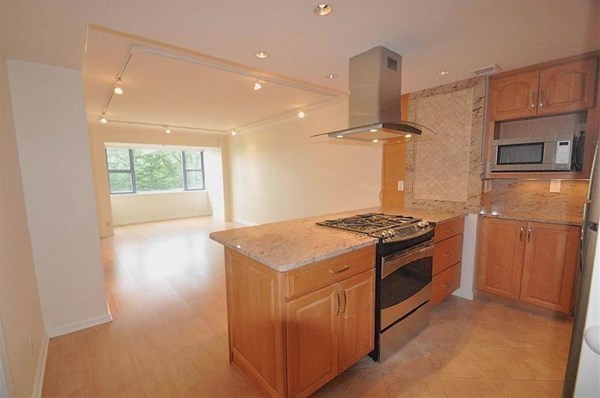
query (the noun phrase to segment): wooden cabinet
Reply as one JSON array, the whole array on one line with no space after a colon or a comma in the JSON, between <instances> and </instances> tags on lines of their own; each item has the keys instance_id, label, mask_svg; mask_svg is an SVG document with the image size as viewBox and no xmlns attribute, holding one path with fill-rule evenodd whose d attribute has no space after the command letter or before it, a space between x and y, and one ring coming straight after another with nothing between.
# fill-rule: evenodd
<instances>
[{"instance_id":1,"label":"wooden cabinet","mask_svg":"<svg viewBox=\"0 0 600 398\"><path fill-rule=\"evenodd\" d=\"M460 287L461 262L462 256L464 221L464 217L459 217L444 222L438 223L435 228L434 243L433 268L432 293L431 304L436 305L445 299L453 292Z\"/></svg>"},{"instance_id":2,"label":"wooden cabinet","mask_svg":"<svg viewBox=\"0 0 600 398\"><path fill-rule=\"evenodd\" d=\"M541 70L540 75L538 109L538 114L542 115L571 112L594 107L596 82L597 58L586 60L564 64L546 68Z\"/></svg>"},{"instance_id":3,"label":"wooden cabinet","mask_svg":"<svg viewBox=\"0 0 600 398\"><path fill-rule=\"evenodd\" d=\"M498 121L516 119L542 115L558 114L583 110L594 107L598 62L597 58L590 58L526 71L520 73L498 76L491 79L490 86L491 92L490 105L492 120Z\"/></svg>"},{"instance_id":4,"label":"wooden cabinet","mask_svg":"<svg viewBox=\"0 0 600 398\"><path fill-rule=\"evenodd\" d=\"M287 344L288 362L287 367L289 396L307 396L361 359L373 349L374 337L374 268L338 283L300 297L287 303Z\"/></svg>"},{"instance_id":5,"label":"wooden cabinet","mask_svg":"<svg viewBox=\"0 0 600 398\"><path fill-rule=\"evenodd\" d=\"M483 291L522 301L566 313L570 311L579 246L580 228L575 226L488 218L482 218L480 226L479 260L478 267L478 288Z\"/></svg>"},{"instance_id":6,"label":"wooden cabinet","mask_svg":"<svg viewBox=\"0 0 600 398\"><path fill-rule=\"evenodd\" d=\"M275 397L303 397L308 396L373 350L375 309L375 247L371 246L285 272L277 272L231 249L225 248L227 287L230 360L264 395Z\"/></svg>"}]
</instances>

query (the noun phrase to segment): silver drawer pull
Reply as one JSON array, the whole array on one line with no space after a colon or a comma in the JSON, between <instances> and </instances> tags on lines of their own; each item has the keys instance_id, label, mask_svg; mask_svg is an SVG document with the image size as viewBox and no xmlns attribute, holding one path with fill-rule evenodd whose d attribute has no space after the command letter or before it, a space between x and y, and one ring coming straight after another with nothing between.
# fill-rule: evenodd
<instances>
[{"instance_id":1,"label":"silver drawer pull","mask_svg":"<svg viewBox=\"0 0 600 398\"><path fill-rule=\"evenodd\" d=\"M344 265L343 269L335 270L330 269L329 271L331 274L335 274L344 272L350 269L350 265Z\"/></svg>"},{"instance_id":2,"label":"silver drawer pull","mask_svg":"<svg viewBox=\"0 0 600 398\"><path fill-rule=\"evenodd\" d=\"M446 234L447 233L451 233L454 232L454 229L452 228L447 228L449 229L445 229Z\"/></svg>"}]
</instances>

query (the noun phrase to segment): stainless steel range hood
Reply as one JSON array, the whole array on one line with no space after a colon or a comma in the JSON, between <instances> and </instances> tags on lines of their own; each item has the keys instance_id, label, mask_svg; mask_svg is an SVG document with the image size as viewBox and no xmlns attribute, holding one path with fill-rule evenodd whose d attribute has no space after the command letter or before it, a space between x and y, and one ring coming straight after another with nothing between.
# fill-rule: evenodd
<instances>
[{"instance_id":1,"label":"stainless steel range hood","mask_svg":"<svg viewBox=\"0 0 600 398\"><path fill-rule=\"evenodd\" d=\"M349 84L350 88L349 105L349 128L313 136L327 135L332 138L345 138L363 141L375 142L385 140L402 138L407 139L421 135L424 129L434 134L430 129L413 122L402 120L400 108L401 93L402 57L398 54L384 47L379 46L351 58L349 64Z\"/></svg>"}]
</instances>

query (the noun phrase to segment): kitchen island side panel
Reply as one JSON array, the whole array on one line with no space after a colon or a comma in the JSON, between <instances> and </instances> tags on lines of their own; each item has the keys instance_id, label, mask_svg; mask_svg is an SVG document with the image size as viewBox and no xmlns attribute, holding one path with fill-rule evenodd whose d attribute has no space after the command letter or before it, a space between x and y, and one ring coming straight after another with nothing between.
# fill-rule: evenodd
<instances>
[{"instance_id":1,"label":"kitchen island side panel","mask_svg":"<svg viewBox=\"0 0 600 398\"><path fill-rule=\"evenodd\" d=\"M265 396L282 397L286 395L286 367L284 305L281 292L281 280L282 274L272 270L230 249L225 248L225 260L227 279L227 300L230 360Z\"/></svg>"}]
</instances>

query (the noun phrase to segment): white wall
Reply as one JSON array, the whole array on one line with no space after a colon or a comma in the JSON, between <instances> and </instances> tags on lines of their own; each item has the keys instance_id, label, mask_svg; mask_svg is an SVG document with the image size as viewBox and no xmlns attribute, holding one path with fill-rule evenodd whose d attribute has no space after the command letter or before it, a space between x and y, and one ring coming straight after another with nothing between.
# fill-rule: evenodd
<instances>
[{"instance_id":1,"label":"white wall","mask_svg":"<svg viewBox=\"0 0 600 398\"><path fill-rule=\"evenodd\" d=\"M196 191L192 192L172 192L150 193L111 195L111 202L113 225L123 225L146 222L211 215L211 210L207 191Z\"/></svg>"},{"instance_id":2,"label":"white wall","mask_svg":"<svg viewBox=\"0 0 600 398\"><path fill-rule=\"evenodd\" d=\"M44 323L48 335L53 336L110 320L105 296L92 181L92 174L81 75L80 71L21 61L8 60L8 72L18 150L22 175L26 209Z\"/></svg>"},{"instance_id":3,"label":"white wall","mask_svg":"<svg viewBox=\"0 0 600 398\"><path fill-rule=\"evenodd\" d=\"M0 60L0 250L0 360L6 389L11 396L35 396L40 390L43 377L43 366L47 344L39 298L30 237L28 226L13 118L13 113L8 88L8 78L4 56ZM30 351L28 340L30 336L34 350ZM3 390L0 386L0 397Z\"/></svg>"},{"instance_id":4,"label":"white wall","mask_svg":"<svg viewBox=\"0 0 600 398\"><path fill-rule=\"evenodd\" d=\"M304 120L295 117L258 129L244 131L230 139L229 153L231 166L231 188L233 220L244 223L261 223L370 207L379 206L379 194L381 182L381 171L382 151L380 144L365 143L331 139L323 137L311 139L311 135L341 129L347 127L348 101L344 98L307 112Z\"/></svg>"},{"instance_id":5,"label":"white wall","mask_svg":"<svg viewBox=\"0 0 600 398\"><path fill-rule=\"evenodd\" d=\"M478 216L477 214L466 214L465 219L463 237L463 245L461 269L461 276L460 287L453 294L457 296L471 300L473 300L474 282L476 255Z\"/></svg>"},{"instance_id":6,"label":"white wall","mask_svg":"<svg viewBox=\"0 0 600 398\"><path fill-rule=\"evenodd\" d=\"M225 193L223 161L223 154L222 148L207 148L204 152L205 184L208 195L211 214L216 218L220 220L226 220L225 201Z\"/></svg>"}]
</instances>

